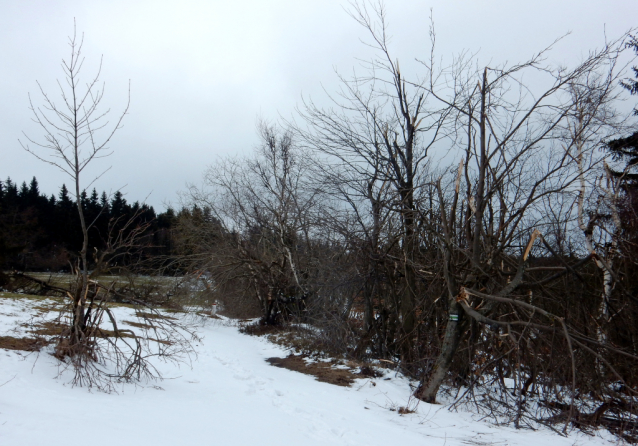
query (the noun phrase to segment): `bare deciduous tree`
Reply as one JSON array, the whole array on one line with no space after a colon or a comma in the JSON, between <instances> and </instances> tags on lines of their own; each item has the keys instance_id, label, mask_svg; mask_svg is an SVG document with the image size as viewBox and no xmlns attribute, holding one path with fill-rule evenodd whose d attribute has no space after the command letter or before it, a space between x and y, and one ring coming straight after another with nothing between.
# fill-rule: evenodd
<instances>
[{"instance_id":1,"label":"bare deciduous tree","mask_svg":"<svg viewBox=\"0 0 638 446\"><path fill-rule=\"evenodd\" d=\"M423 72L410 78L400 71L398 62L390 55L385 13L382 4L369 13L369 5L354 3L353 16L367 30L380 57L367 64L365 75L342 80L343 88L331 109L319 108L309 101L301 112L306 125L296 127L306 145L324 155L333 172L346 172L358 180L325 176L335 190L343 190L344 207L351 206L355 220L365 208L370 215L366 228L374 228L375 199L360 186L367 183L370 192L386 190L382 203L392 221L399 223L400 238L384 238L393 248L377 241L386 269L379 285L401 310L385 320L380 299L363 297L377 307L375 318L392 331L392 324L399 324L389 355L399 355L404 368L409 371L411 360L419 365L422 382L415 395L431 403L452 370L468 384L473 373L493 373L508 364L527 364L511 372L522 379L520 397L540 375L556 384L545 388L553 398L570 398L568 420L578 412L572 404L578 389L588 388L591 383L607 382L601 394L612 395L609 378L575 376L582 361L604 363L604 374L624 379L604 355L621 354L588 332L602 321L598 313L606 313L605 303L613 288L613 269L587 238L596 229L600 248L615 237L603 224L603 208L584 207L585 185L607 199L611 222L617 220L612 187L601 187L599 177L605 173L603 154L597 150L605 140L626 129L624 118L613 109L618 97L617 87L626 67L618 61L624 49L623 39L607 43L571 69L548 65L545 58L552 45L520 64L475 68L477 62L466 54L454 59L451 66L436 68L433 29L431 33L433 51L422 64ZM603 299L590 319L566 300L565 276L585 282L578 269L587 267L593 258L603 273ZM544 342L567 353L553 370L541 369L538 359ZM563 241L550 239L557 228L567 232L572 252L560 251ZM479 368L474 361L482 357L498 369ZM586 212L593 217L593 226L582 222ZM460 348L467 350L466 359L459 358ZM522 398L517 413L524 412ZM506 344L509 351L494 348Z\"/></svg>"},{"instance_id":2,"label":"bare deciduous tree","mask_svg":"<svg viewBox=\"0 0 638 446\"><path fill-rule=\"evenodd\" d=\"M70 58L61 62L64 76L63 82L58 81L59 91L62 103L58 103L38 84L44 103L39 107L35 107L29 94L30 108L33 113L34 119L44 133L44 140L37 140L25 135L30 143L22 143L23 148L40 160L61 170L73 180L75 199L83 236L83 241L76 270L78 274L78 283L73 298L73 322L68 346L70 354L74 354L74 348L81 348L85 326L86 303L89 290L89 279L88 258L89 230L93 222L85 221L81 200L81 191L91 184L82 184L84 170L92 161L109 155L109 144L116 131L121 127L121 123L129 108L130 99L114 125L110 126L106 119L108 111L101 108L104 92L104 84L100 84L101 62L96 74L84 83L81 76L85 60L82 53L83 35L78 39L75 24L73 36L69 38Z\"/></svg>"},{"instance_id":3,"label":"bare deciduous tree","mask_svg":"<svg viewBox=\"0 0 638 446\"><path fill-rule=\"evenodd\" d=\"M130 85L126 105L111 124L108 119L110 110L103 106L105 86L100 80L102 61L94 75L84 78L83 36L78 36L74 25L73 35L69 39L70 57L62 61L63 79L58 81L59 99L55 99L38 83L43 103L37 107L29 95L29 101L34 121L43 133L43 138L35 138L25 134L26 142L21 142L23 148L40 160L62 171L71 178L83 240L76 262L71 266L76 278L69 289L29 279L50 291L60 293L69 299L69 305L65 309L70 315L70 324L58 339L55 355L62 360L69 358L76 371L74 383L82 385L94 385L110 391L112 379L133 380L160 376L147 359L152 355L175 359L190 350L187 336L192 334L181 325L159 317L151 324L142 324L156 335L152 343L157 347L155 353L150 352L150 337L136 335L132 330L120 328L107 303L123 293L117 286L117 279L99 281L97 276L109 273L112 265L118 257L132 255L140 246L140 238L148 226L136 226L137 213L125 222L112 220L104 249L100 252L89 245L89 232L95 222L86 220L82 202L82 192L101 176L86 179L86 170L95 160L109 156L112 152L109 145L128 111L130 102ZM144 307L151 312L157 311L128 292L124 299L128 302ZM108 333L101 328L102 321L112 326L112 333ZM115 367L115 371L102 367L109 360Z\"/></svg>"},{"instance_id":4,"label":"bare deciduous tree","mask_svg":"<svg viewBox=\"0 0 638 446\"><path fill-rule=\"evenodd\" d=\"M189 203L208 215L193 227L187 220L182 227L182 243L190 249L195 268L205 270L212 274L218 288L233 281L238 284L243 283L243 291L255 297L261 309L263 324L276 324L286 304L300 306L310 291L306 286L308 267L301 253L307 253L311 242L311 220L315 211L317 194L305 187L307 163L302 154L295 146L290 132L280 131L275 127L262 123L259 127L261 144L256 150L255 157L247 159L224 159L209 168L205 177L205 189L190 188ZM201 231L209 231L210 236L206 246L193 247L201 242Z\"/></svg>"},{"instance_id":5,"label":"bare deciduous tree","mask_svg":"<svg viewBox=\"0 0 638 446\"><path fill-rule=\"evenodd\" d=\"M406 78L389 49L385 11L382 5L375 9L372 15L365 4L354 3L351 16L371 33L371 46L378 51L379 57L365 64L366 74L352 79L341 77L343 89L333 100L335 108L323 109L308 101L300 114L308 126L295 126L307 146L327 156L325 162L341 164L343 168L357 174L369 192L365 192L374 219L378 219L379 208L373 196L375 190L388 194L385 205L394 210L400 229L396 242L400 249L402 281L396 282L394 301L396 308L395 317L399 330L397 341L402 352L403 361L407 363L414 359L413 345L417 324L416 314L419 297L417 258L419 249L418 232L419 219L417 208L428 166L428 156L431 149L448 136L446 124L451 110L447 105L436 101L426 86L437 82L436 74L429 72L417 81Z\"/></svg>"}]
</instances>

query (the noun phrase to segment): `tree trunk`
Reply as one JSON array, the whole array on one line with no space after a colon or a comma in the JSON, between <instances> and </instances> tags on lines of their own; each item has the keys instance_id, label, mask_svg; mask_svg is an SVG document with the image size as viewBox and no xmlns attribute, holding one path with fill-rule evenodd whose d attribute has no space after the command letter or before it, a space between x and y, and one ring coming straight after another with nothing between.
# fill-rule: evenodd
<instances>
[{"instance_id":1,"label":"tree trunk","mask_svg":"<svg viewBox=\"0 0 638 446\"><path fill-rule=\"evenodd\" d=\"M463 331L463 313L462 309L455 299L450 302L450 317L447 324L444 338L440 353L432 370L427 381L424 379L415 393L416 397L428 403L435 403L437 393L449 370L453 359L460 342Z\"/></svg>"}]
</instances>

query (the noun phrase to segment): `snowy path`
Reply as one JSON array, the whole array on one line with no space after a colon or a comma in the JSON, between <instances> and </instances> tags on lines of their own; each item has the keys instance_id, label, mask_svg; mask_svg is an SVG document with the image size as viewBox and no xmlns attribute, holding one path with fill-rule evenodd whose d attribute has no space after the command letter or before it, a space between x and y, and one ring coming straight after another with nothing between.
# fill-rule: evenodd
<instances>
[{"instance_id":1,"label":"snowy path","mask_svg":"<svg viewBox=\"0 0 638 446\"><path fill-rule=\"evenodd\" d=\"M565 438L549 432L518 431L472 420L469 414L451 413L440 406L420 404L415 414L401 416L389 408L406 405L409 394L406 380L392 376L391 380L375 379L375 385L368 379L360 379L349 389L315 381L314 377L271 366L264 358L287 355L284 350L260 338L239 334L237 328L215 323L201 328L205 340L197 346L199 356L192 369L165 367L164 372L169 379L157 383L161 388L126 385L116 394L92 393L65 385L68 377L55 379L58 370L52 357L41 353L34 368L35 355L23 356L13 351L0 350L0 384L7 382L0 390L0 445L7 446L139 445L379 445L539 445L610 444L600 438L575 435ZM80 418L73 424L78 408L82 408Z\"/></svg>"}]
</instances>

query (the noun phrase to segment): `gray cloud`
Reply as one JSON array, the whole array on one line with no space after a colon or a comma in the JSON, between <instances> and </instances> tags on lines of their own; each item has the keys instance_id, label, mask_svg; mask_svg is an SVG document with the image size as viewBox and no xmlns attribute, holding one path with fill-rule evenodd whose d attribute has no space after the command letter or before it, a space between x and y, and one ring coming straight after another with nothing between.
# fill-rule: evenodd
<instances>
[{"instance_id":1,"label":"gray cloud","mask_svg":"<svg viewBox=\"0 0 638 446\"><path fill-rule=\"evenodd\" d=\"M304 93L321 103L326 100L321 86L330 92L339 88L334 69L346 74L359 65L355 58L370 58L370 51L359 40L368 38L364 30L343 11L348 4L337 0L143 1L43 1L0 2L0 80L0 177L23 181L37 175L43 190L53 194L66 178L23 151L18 143L22 130L35 137L40 135L30 120L27 92L37 98L36 78L51 92L55 91L55 79L61 77L60 60L68 54L66 39L72 30L74 16L85 35L86 74L92 73L103 53L107 103L115 113L125 105L129 78L132 86L130 114L111 145L114 155L97 162L87 178L112 165L112 169L95 184L98 189L114 190L124 186L130 200L142 199L152 192L149 203L162 209L162 203L176 200L176 191L183 189L186 182L198 182L204 168L220 154L247 153L256 142L255 123L258 115L270 119L290 115ZM495 1L423 1L393 0L387 4L394 51L407 69L416 68L414 57L425 57L429 51L428 31L430 7L434 14L439 54L447 58L463 50L478 51L482 62L520 61L552 42L557 36L573 31L549 56L553 63L575 63L590 49L604 44L604 30L611 39L630 29L638 12L636 1L543 1L529 2Z\"/></svg>"}]
</instances>

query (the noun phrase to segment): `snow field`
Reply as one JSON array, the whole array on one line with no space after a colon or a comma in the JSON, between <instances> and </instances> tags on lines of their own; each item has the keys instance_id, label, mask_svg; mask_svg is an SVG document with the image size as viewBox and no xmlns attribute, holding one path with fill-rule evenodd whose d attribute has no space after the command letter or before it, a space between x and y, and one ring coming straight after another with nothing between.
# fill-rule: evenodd
<instances>
[{"instance_id":1,"label":"snow field","mask_svg":"<svg viewBox=\"0 0 638 446\"><path fill-rule=\"evenodd\" d=\"M362 445L509 445L534 446L601 445L614 443L606 432L592 437L574 431L567 439L549 430L521 430L489 424L468 413L454 413L439 405L419 404L411 400L408 380L389 371L382 378L357 380L351 387L346 388L316 381L313 377L269 365L265 360L272 356L282 357L288 354L286 350L260 337L242 335L230 321L219 322L207 319L197 327L203 341L193 344L197 354L191 366L183 364L179 366L154 360L166 379L139 385L125 384L118 386L118 393L106 394L68 385L72 376L69 370L63 370L46 349L37 354L0 349L0 446L147 445L157 446L194 445ZM43 303L29 300L3 299L0 294L0 335L18 336L24 330L16 325L29 319L32 307ZM131 309L117 308L119 319L135 320ZM413 414L399 415L396 410L404 405L416 410Z\"/></svg>"}]
</instances>

